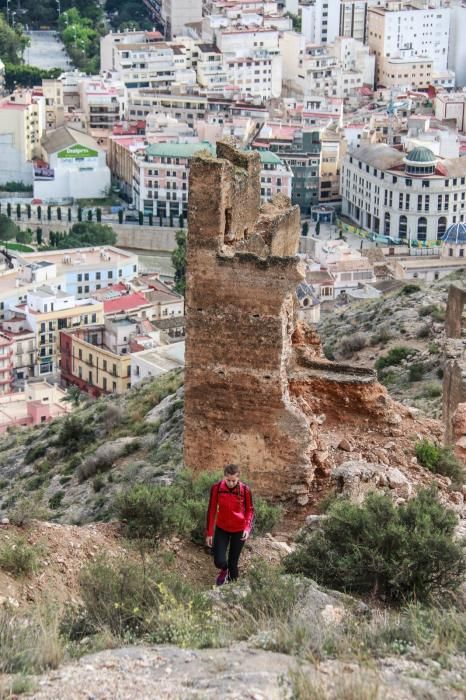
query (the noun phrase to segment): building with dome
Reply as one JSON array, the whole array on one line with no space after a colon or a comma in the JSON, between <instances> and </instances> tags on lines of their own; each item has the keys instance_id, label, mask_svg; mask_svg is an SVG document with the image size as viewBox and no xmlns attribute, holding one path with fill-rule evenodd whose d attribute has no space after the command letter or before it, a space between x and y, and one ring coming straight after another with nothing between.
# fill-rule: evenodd
<instances>
[{"instance_id":1,"label":"building with dome","mask_svg":"<svg viewBox=\"0 0 466 700\"><path fill-rule=\"evenodd\" d=\"M417 146L406 153L384 144L371 144L355 149L347 154L342 164L341 175L342 212L362 228L373 234L389 236L396 239L427 244L441 240L452 225L466 222L466 158L441 158L424 146Z\"/></svg>"},{"instance_id":2,"label":"building with dome","mask_svg":"<svg viewBox=\"0 0 466 700\"><path fill-rule=\"evenodd\" d=\"M455 223L448 227L441 239L441 255L447 257L453 257L466 258L466 223L462 222Z\"/></svg>"}]
</instances>

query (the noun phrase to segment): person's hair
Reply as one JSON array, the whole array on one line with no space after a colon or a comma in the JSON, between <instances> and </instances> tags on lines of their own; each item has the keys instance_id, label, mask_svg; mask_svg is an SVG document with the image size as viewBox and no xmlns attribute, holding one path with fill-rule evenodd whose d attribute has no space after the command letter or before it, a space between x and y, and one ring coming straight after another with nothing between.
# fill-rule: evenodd
<instances>
[{"instance_id":1,"label":"person's hair","mask_svg":"<svg viewBox=\"0 0 466 700\"><path fill-rule=\"evenodd\" d=\"M240 469L238 465L234 464L226 464L224 468L224 474L225 476L230 475L235 475L240 473Z\"/></svg>"}]
</instances>

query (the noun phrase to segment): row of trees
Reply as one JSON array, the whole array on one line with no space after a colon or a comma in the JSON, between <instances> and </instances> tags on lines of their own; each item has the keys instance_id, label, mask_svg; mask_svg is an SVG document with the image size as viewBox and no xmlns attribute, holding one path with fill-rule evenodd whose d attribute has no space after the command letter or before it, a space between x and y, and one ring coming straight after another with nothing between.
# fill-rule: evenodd
<instances>
[{"instance_id":1,"label":"row of trees","mask_svg":"<svg viewBox=\"0 0 466 700\"><path fill-rule=\"evenodd\" d=\"M96 3L91 6L86 6L85 10L88 14L82 13L77 7L73 7L61 14L59 21L59 32L67 51L75 66L91 74L98 72L100 64L100 37L106 33L106 29L100 4Z\"/></svg>"},{"instance_id":2,"label":"row of trees","mask_svg":"<svg viewBox=\"0 0 466 700\"><path fill-rule=\"evenodd\" d=\"M63 221L66 216L67 221L71 223L72 219L72 208L63 209L58 205L54 210L51 205L48 205L45 211L45 216L48 221L52 221L54 212L57 221ZM32 208L30 204L22 205L18 202L14 207L16 218L19 221L24 213L29 220L32 216ZM41 221L44 217L44 211L41 205L36 206L36 218ZM6 206L6 215L11 218L13 211L13 206L9 201ZM102 217L102 210L98 207L95 212L96 221L100 224ZM78 223L83 221L83 211L82 207L78 207L77 214ZM94 217L94 213L92 209L88 209L86 216L87 220L92 222ZM0 213L2 208L0 203Z\"/></svg>"}]
</instances>

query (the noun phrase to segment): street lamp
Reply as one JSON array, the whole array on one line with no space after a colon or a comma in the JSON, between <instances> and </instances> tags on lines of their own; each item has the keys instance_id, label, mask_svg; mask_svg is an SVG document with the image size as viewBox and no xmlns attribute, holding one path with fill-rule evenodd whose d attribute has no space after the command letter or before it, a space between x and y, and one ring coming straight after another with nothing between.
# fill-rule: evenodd
<instances>
[{"instance_id":1,"label":"street lamp","mask_svg":"<svg viewBox=\"0 0 466 700\"><path fill-rule=\"evenodd\" d=\"M60 0L56 0L58 14L58 18L60 18L61 12L61 7Z\"/></svg>"}]
</instances>

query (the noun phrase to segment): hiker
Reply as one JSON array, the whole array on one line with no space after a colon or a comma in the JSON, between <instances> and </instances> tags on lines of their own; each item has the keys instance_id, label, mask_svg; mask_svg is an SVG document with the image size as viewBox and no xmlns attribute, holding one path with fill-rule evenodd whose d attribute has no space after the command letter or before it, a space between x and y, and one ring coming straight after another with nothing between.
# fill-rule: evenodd
<instances>
[{"instance_id":1,"label":"hiker","mask_svg":"<svg viewBox=\"0 0 466 700\"><path fill-rule=\"evenodd\" d=\"M245 542L249 536L252 527L254 512L251 492L250 488L239 480L240 470L236 464L227 464L224 469L224 479L212 486L207 514L206 531L206 545L212 548L215 566L219 569L215 585L222 585L227 582L237 580L238 576L238 561Z\"/></svg>"}]
</instances>

